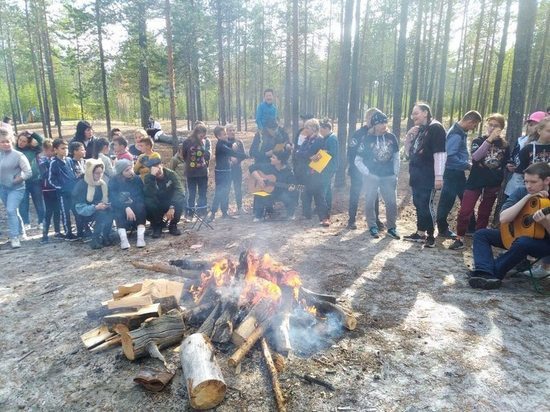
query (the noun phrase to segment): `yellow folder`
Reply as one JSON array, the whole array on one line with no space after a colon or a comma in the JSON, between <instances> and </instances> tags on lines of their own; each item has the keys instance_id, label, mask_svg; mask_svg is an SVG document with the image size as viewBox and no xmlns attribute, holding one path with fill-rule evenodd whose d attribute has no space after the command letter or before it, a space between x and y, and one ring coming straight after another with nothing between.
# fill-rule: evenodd
<instances>
[{"instance_id":1,"label":"yellow folder","mask_svg":"<svg viewBox=\"0 0 550 412\"><path fill-rule=\"evenodd\" d=\"M327 165L331 159L333 157L325 150L321 149L317 154L321 155L320 159L316 161L312 161L309 163L309 167L310 167L314 170L319 173L321 173Z\"/></svg>"},{"instance_id":2,"label":"yellow folder","mask_svg":"<svg viewBox=\"0 0 550 412\"><path fill-rule=\"evenodd\" d=\"M262 196L260 197L265 197L270 195L270 193L264 191L260 191L258 192L254 192L253 195Z\"/></svg>"}]
</instances>

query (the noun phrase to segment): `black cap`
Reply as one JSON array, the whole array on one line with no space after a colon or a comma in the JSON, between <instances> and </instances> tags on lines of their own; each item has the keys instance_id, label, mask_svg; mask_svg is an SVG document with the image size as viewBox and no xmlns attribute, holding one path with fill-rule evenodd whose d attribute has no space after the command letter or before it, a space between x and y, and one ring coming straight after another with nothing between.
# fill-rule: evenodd
<instances>
[{"instance_id":1,"label":"black cap","mask_svg":"<svg viewBox=\"0 0 550 412\"><path fill-rule=\"evenodd\" d=\"M159 158L152 158L150 159L149 159L144 163L146 167L150 168L158 165L161 163L161 159Z\"/></svg>"}]
</instances>

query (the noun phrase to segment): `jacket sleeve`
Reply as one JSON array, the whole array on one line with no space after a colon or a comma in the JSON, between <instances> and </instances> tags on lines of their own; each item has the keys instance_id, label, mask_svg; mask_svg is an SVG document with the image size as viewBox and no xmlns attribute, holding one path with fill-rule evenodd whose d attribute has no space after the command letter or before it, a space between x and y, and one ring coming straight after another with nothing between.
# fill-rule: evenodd
<instances>
[{"instance_id":1,"label":"jacket sleeve","mask_svg":"<svg viewBox=\"0 0 550 412\"><path fill-rule=\"evenodd\" d=\"M262 119L263 115L263 105L260 103L257 108L256 113L256 123L259 131L260 130L264 128L264 127Z\"/></svg>"},{"instance_id":2,"label":"jacket sleeve","mask_svg":"<svg viewBox=\"0 0 550 412\"><path fill-rule=\"evenodd\" d=\"M370 172L367 166L364 164L363 159L362 157L358 156L356 156L354 160L354 163L356 167L360 172L362 175L367 176L371 173Z\"/></svg>"},{"instance_id":3,"label":"jacket sleeve","mask_svg":"<svg viewBox=\"0 0 550 412\"><path fill-rule=\"evenodd\" d=\"M156 209L160 207L157 196L157 191L156 178L150 174L148 174L143 178L144 184L144 198L145 204L147 208Z\"/></svg>"},{"instance_id":4,"label":"jacket sleeve","mask_svg":"<svg viewBox=\"0 0 550 412\"><path fill-rule=\"evenodd\" d=\"M469 164L460 159L459 153L460 151L460 146L462 138L459 134L453 133L447 137L446 145L447 159L453 163L458 165L465 170L468 168Z\"/></svg>"},{"instance_id":5,"label":"jacket sleeve","mask_svg":"<svg viewBox=\"0 0 550 412\"><path fill-rule=\"evenodd\" d=\"M21 176L23 180L28 180L32 175L32 170L29 162L25 155L21 154L20 155L19 162L19 166L21 170Z\"/></svg>"},{"instance_id":6,"label":"jacket sleeve","mask_svg":"<svg viewBox=\"0 0 550 412\"><path fill-rule=\"evenodd\" d=\"M259 153L260 139L260 134L258 133L257 132L253 139L250 149L250 157L256 158L257 157L261 154Z\"/></svg>"}]
</instances>

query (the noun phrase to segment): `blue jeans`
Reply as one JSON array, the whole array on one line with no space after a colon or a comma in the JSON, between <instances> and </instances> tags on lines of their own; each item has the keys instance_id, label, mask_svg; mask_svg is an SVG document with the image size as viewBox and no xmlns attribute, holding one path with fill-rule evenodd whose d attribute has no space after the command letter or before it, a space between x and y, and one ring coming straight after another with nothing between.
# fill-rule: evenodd
<instances>
[{"instance_id":1,"label":"blue jeans","mask_svg":"<svg viewBox=\"0 0 550 412\"><path fill-rule=\"evenodd\" d=\"M476 271L484 272L494 276L499 279L503 279L505 274L528 256L539 258L550 255L550 239L534 239L527 237L518 237L512 244L510 249L495 259L493 258L492 247L504 248L501 238L499 230L493 229L480 229L474 233L473 247L474 265Z\"/></svg>"},{"instance_id":2,"label":"blue jeans","mask_svg":"<svg viewBox=\"0 0 550 412\"><path fill-rule=\"evenodd\" d=\"M7 211L7 218L10 236L11 239L15 238L23 234L22 227L23 223L20 215L19 214L19 206L25 193L25 188L24 185L16 189L0 186L0 197Z\"/></svg>"},{"instance_id":3,"label":"blue jeans","mask_svg":"<svg viewBox=\"0 0 550 412\"><path fill-rule=\"evenodd\" d=\"M446 232L449 228L447 220L449 214L453 207L457 196L461 201L464 192L466 180L465 172L460 170L445 169L443 177L443 185L441 192L437 210L437 224L439 233Z\"/></svg>"}]
</instances>

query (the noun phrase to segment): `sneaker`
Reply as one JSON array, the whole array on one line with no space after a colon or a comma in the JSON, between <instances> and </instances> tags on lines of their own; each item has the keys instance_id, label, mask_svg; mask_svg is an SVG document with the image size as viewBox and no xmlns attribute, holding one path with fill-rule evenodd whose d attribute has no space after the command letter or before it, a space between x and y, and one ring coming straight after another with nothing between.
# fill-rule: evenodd
<instances>
[{"instance_id":1,"label":"sneaker","mask_svg":"<svg viewBox=\"0 0 550 412\"><path fill-rule=\"evenodd\" d=\"M40 244L45 244L49 243L49 239L48 236L43 236L40 241Z\"/></svg>"},{"instance_id":2,"label":"sneaker","mask_svg":"<svg viewBox=\"0 0 550 412\"><path fill-rule=\"evenodd\" d=\"M378 219L377 218L376 223L377 227L379 231L381 231L385 229L385 224L381 221Z\"/></svg>"},{"instance_id":3,"label":"sneaker","mask_svg":"<svg viewBox=\"0 0 550 412\"><path fill-rule=\"evenodd\" d=\"M17 237L13 238L12 238L10 242L11 242L11 246L13 249L20 248L21 246L20 239Z\"/></svg>"},{"instance_id":4,"label":"sneaker","mask_svg":"<svg viewBox=\"0 0 550 412\"><path fill-rule=\"evenodd\" d=\"M451 250L457 250L464 249L464 244L462 240L458 239L456 239L449 247L448 249Z\"/></svg>"},{"instance_id":5,"label":"sneaker","mask_svg":"<svg viewBox=\"0 0 550 412\"><path fill-rule=\"evenodd\" d=\"M210 213L212 214L208 215L207 220L206 218L207 222L211 222L215 221L215 213Z\"/></svg>"},{"instance_id":6,"label":"sneaker","mask_svg":"<svg viewBox=\"0 0 550 412\"><path fill-rule=\"evenodd\" d=\"M27 230L31 230L32 228L33 227L29 224L24 224L24 229Z\"/></svg>"},{"instance_id":7,"label":"sneaker","mask_svg":"<svg viewBox=\"0 0 550 412\"><path fill-rule=\"evenodd\" d=\"M261 221L261 219L256 217L253 218L253 223L257 223Z\"/></svg>"},{"instance_id":8,"label":"sneaker","mask_svg":"<svg viewBox=\"0 0 550 412\"><path fill-rule=\"evenodd\" d=\"M426 240L426 236L424 235L420 235L416 232L415 232L410 235L405 236L404 235L403 240L407 241L418 242L425 242Z\"/></svg>"},{"instance_id":9,"label":"sneaker","mask_svg":"<svg viewBox=\"0 0 550 412\"><path fill-rule=\"evenodd\" d=\"M325 227L329 227L330 225L330 219L325 219L320 222L321 227L322 226Z\"/></svg>"},{"instance_id":10,"label":"sneaker","mask_svg":"<svg viewBox=\"0 0 550 412\"><path fill-rule=\"evenodd\" d=\"M347 229L352 230L356 230L357 228L356 222L354 221L349 221L347 225Z\"/></svg>"},{"instance_id":11,"label":"sneaker","mask_svg":"<svg viewBox=\"0 0 550 412\"><path fill-rule=\"evenodd\" d=\"M62 233L58 232L57 231L54 235L54 238L59 239L64 239L65 237Z\"/></svg>"},{"instance_id":12,"label":"sneaker","mask_svg":"<svg viewBox=\"0 0 550 412\"><path fill-rule=\"evenodd\" d=\"M472 288L488 290L496 289L500 288L502 283L501 279L499 279L487 273L476 271L472 273L468 281L469 284Z\"/></svg>"},{"instance_id":13,"label":"sneaker","mask_svg":"<svg viewBox=\"0 0 550 412\"><path fill-rule=\"evenodd\" d=\"M80 238L75 235L71 233L70 233L64 236L65 241L66 240L72 242L76 241Z\"/></svg>"},{"instance_id":14,"label":"sneaker","mask_svg":"<svg viewBox=\"0 0 550 412\"><path fill-rule=\"evenodd\" d=\"M458 235L449 229L447 229L447 230L439 232L438 235L440 237L451 239L456 239Z\"/></svg>"},{"instance_id":15,"label":"sneaker","mask_svg":"<svg viewBox=\"0 0 550 412\"><path fill-rule=\"evenodd\" d=\"M43 223L39 223L37 227L37 230L42 231L43 229Z\"/></svg>"},{"instance_id":16,"label":"sneaker","mask_svg":"<svg viewBox=\"0 0 550 412\"><path fill-rule=\"evenodd\" d=\"M435 238L432 236L428 236L425 241L424 246L430 248L434 248L435 246Z\"/></svg>"},{"instance_id":17,"label":"sneaker","mask_svg":"<svg viewBox=\"0 0 550 412\"><path fill-rule=\"evenodd\" d=\"M369 230L371 237L376 238L380 238L379 234L379 230L378 227L371 227Z\"/></svg>"},{"instance_id":18,"label":"sneaker","mask_svg":"<svg viewBox=\"0 0 550 412\"><path fill-rule=\"evenodd\" d=\"M401 238L396 229L397 228L389 228L387 231L387 235L393 238L393 239L397 239L397 240L401 239Z\"/></svg>"},{"instance_id":19,"label":"sneaker","mask_svg":"<svg viewBox=\"0 0 550 412\"><path fill-rule=\"evenodd\" d=\"M103 243L102 245L101 239L94 238L90 243L90 245L91 249L96 250L102 249L103 247Z\"/></svg>"},{"instance_id":20,"label":"sneaker","mask_svg":"<svg viewBox=\"0 0 550 412\"><path fill-rule=\"evenodd\" d=\"M177 228L177 226L173 225L175 226L169 226L169 234L173 235L174 236L180 236L182 234L181 230Z\"/></svg>"}]
</instances>

